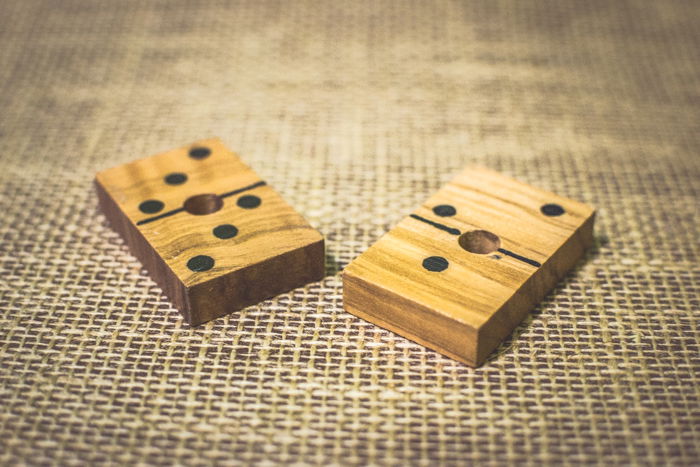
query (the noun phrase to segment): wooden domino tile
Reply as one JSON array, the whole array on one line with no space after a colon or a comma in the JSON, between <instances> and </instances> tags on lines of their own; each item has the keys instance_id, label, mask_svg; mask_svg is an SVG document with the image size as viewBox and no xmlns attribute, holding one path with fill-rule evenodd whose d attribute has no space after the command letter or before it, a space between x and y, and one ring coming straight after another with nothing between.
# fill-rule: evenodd
<instances>
[{"instance_id":1,"label":"wooden domino tile","mask_svg":"<svg viewBox=\"0 0 700 467\"><path fill-rule=\"evenodd\" d=\"M479 366L526 315L580 259L593 240L594 210L588 206L527 185L484 168L471 168L464 171L347 266L343 274L345 310L471 366Z\"/></svg>"},{"instance_id":2,"label":"wooden domino tile","mask_svg":"<svg viewBox=\"0 0 700 467\"><path fill-rule=\"evenodd\" d=\"M97 174L95 182L101 209L115 230L122 235L130 249L190 324L196 325L319 279L324 275L324 238L253 171L217 139L209 139L195 144L109 169Z\"/></svg>"}]
</instances>

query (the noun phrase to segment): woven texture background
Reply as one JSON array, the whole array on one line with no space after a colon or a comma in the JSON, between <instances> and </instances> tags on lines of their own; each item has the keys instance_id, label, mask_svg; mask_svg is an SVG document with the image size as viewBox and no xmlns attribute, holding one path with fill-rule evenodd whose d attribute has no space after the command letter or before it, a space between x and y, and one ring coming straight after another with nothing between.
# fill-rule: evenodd
<instances>
[{"instance_id":1,"label":"woven texture background","mask_svg":"<svg viewBox=\"0 0 700 467\"><path fill-rule=\"evenodd\" d=\"M700 4L696 2L521 1L447 2L108 2L3 0L0 4L0 262L0 462L4 464L169 463L444 464L691 464L700 458L700 226ZM474 162L597 207L596 246L481 369L471 369L343 312L340 270L464 166ZM219 136L327 236L327 278L195 329L188 328L98 212L91 182L96 171L212 136Z\"/></svg>"}]
</instances>

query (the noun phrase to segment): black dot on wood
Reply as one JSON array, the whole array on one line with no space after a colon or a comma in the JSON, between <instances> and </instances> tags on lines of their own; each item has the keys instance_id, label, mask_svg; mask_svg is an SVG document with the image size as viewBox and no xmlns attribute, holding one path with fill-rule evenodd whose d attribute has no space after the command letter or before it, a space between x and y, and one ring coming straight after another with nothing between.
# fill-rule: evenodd
<instances>
[{"instance_id":1,"label":"black dot on wood","mask_svg":"<svg viewBox=\"0 0 700 467\"><path fill-rule=\"evenodd\" d=\"M189 152L189 156L194 159L200 160L206 158L211 154L211 150L209 148L205 147L194 147L196 148L192 148Z\"/></svg>"},{"instance_id":2,"label":"black dot on wood","mask_svg":"<svg viewBox=\"0 0 700 467\"><path fill-rule=\"evenodd\" d=\"M422 264L425 269L429 271L438 272L444 271L449 266L449 262L443 257L439 256L432 256L423 260Z\"/></svg>"},{"instance_id":3,"label":"black dot on wood","mask_svg":"<svg viewBox=\"0 0 700 467\"><path fill-rule=\"evenodd\" d=\"M146 200L139 205L139 210L144 213L148 214L152 214L156 213L160 211L164 208L164 202L157 200Z\"/></svg>"},{"instance_id":4,"label":"black dot on wood","mask_svg":"<svg viewBox=\"0 0 700 467\"><path fill-rule=\"evenodd\" d=\"M195 272L201 272L209 270L214 266L214 260L210 256L204 255L199 255L190 259L187 263L187 267L191 270Z\"/></svg>"},{"instance_id":5,"label":"black dot on wood","mask_svg":"<svg viewBox=\"0 0 700 467\"><path fill-rule=\"evenodd\" d=\"M237 205L242 208L247 209L252 209L257 207L261 204L261 200L259 197L252 195L243 196L237 200Z\"/></svg>"},{"instance_id":6,"label":"black dot on wood","mask_svg":"<svg viewBox=\"0 0 700 467\"><path fill-rule=\"evenodd\" d=\"M456 210L453 206L445 204L441 205L438 205L433 208L433 212L437 215L441 217L448 217L453 216L456 214Z\"/></svg>"},{"instance_id":7,"label":"black dot on wood","mask_svg":"<svg viewBox=\"0 0 700 467\"><path fill-rule=\"evenodd\" d=\"M557 204L549 203L549 204L542 205L540 209L543 214L553 217L560 216L566 212L563 207Z\"/></svg>"},{"instance_id":8,"label":"black dot on wood","mask_svg":"<svg viewBox=\"0 0 700 467\"><path fill-rule=\"evenodd\" d=\"M213 231L214 236L221 239L227 239L235 237L238 233L238 229L234 226L230 224L223 224L214 228Z\"/></svg>"},{"instance_id":9,"label":"black dot on wood","mask_svg":"<svg viewBox=\"0 0 700 467\"><path fill-rule=\"evenodd\" d=\"M167 175L164 179L165 183L169 184L170 185L180 185L186 182L188 178L186 174L182 173L172 173Z\"/></svg>"}]
</instances>

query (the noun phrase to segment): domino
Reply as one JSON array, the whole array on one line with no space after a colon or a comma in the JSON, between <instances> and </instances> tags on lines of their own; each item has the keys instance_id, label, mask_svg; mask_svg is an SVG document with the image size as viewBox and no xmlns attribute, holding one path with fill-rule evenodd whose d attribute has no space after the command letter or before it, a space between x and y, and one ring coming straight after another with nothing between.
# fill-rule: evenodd
<instances>
[{"instance_id":1,"label":"domino","mask_svg":"<svg viewBox=\"0 0 700 467\"><path fill-rule=\"evenodd\" d=\"M131 251L140 261L165 294L182 313L187 324L197 325L311 282L319 280L324 276L324 237L218 139L208 139L194 144L99 172L94 180L100 207L113 228L123 237Z\"/></svg>"},{"instance_id":2,"label":"domino","mask_svg":"<svg viewBox=\"0 0 700 467\"><path fill-rule=\"evenodd\" d=\"M485 168L470 168L465 170L347 266L343 273L344 308L349 312L471 366L479 366L528 313L578 261L593 241L594 209L584 204L527 185Z\"/></svg>"}]
</instances>

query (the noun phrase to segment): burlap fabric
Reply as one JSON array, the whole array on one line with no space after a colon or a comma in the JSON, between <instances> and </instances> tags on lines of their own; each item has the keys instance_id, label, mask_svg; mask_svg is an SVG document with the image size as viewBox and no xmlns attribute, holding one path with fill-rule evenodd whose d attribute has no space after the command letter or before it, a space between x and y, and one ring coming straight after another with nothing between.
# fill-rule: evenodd
<instances>
[{"instance_id":1,"label":"burlap fabric","mask_svg":"<svg viewBox=\"0 0 700 467\"><path fill-rule=\"evenodd\" d=\"M449 2L105 2L3 0L0 6L0 147L2 192L0 313L0 461L5 464L289 464L694 464L700 454L699 254L700 144L700 14L698 2L519 1ZM343 312L340 270L467 163L484 165L597 207L596 246L482 368L473 370ZM188 328L97 211L91 181L96 171L210 136L219 136L327 236L327 278L195 329Z\"/></svg>"}]
</instances>

